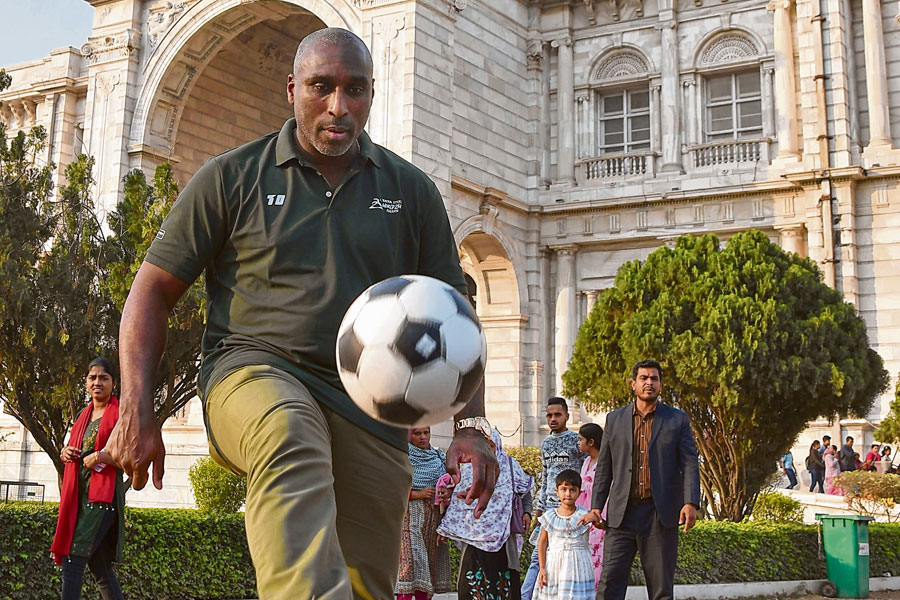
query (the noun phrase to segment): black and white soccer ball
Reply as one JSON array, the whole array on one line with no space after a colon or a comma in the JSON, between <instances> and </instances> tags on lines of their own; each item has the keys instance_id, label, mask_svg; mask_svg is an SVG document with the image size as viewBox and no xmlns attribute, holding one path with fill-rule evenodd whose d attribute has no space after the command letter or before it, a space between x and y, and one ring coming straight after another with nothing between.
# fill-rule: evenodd
<instances>
[{"instance_id":1,"label":"black and white soccer ball","mask_svg":"<svg viewBox=\"0 0 900 600\"><path fill-rule=\"evenodd\" d=\"M482 327L469 301L451 286L434 278L418 275L404 275L387 279L368 288L353 303L345 314L338 333L336 349L338 372L348 395L367 414L379 421L400 427L420 427L429 426L451 417L469 401L482 381L486 360L487 347Z\"/></svg>"}]
</instances>

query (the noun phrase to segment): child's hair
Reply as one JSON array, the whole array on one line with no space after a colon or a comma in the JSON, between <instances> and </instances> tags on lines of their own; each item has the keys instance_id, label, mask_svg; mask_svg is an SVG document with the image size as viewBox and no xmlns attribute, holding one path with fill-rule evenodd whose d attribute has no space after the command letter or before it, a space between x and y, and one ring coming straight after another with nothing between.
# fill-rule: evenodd
<instances>
[{"instance_id":1,"label":"child's hair","mask_svg":"<svg viewBox=\"0 0 900 600\"><path fill-rule=\"evenodd\" d=\"M587 423L581 426L578 433L586 440L590 442L592 447L599 448L603 435L603 431L600 425L593 423Z\"/></svg>"},{"instance_id":2,"label":"child's hair","mask_svg":"<svg viewBox=\"0 0 900 600\"><path fill-rule=\"evenodd\" d=\"M564 483L568 484L572 487L581 489L582 480L580 475L577 471L570 469L565 469L557 475L555 483L556 487L558 487Z\"/></svg>"}]
</instances>

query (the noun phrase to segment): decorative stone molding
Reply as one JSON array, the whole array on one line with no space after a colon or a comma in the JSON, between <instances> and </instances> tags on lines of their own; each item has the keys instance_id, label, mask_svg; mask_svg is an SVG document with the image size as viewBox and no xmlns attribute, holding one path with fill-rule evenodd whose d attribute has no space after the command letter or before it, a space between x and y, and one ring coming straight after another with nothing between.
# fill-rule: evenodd
<instances>
[{"instance_id":1,"label":"decorative stone molding","mask_svg":"<svg viewBox=\"0 0 900 600\"><path fill-rule=\"evenodd\" d=\"M484 199L479 206L479 213L482 215L481 228L483 232L489 235L493 235L494 231L494 225L499 214L499 208L487 199Z\"/></svg>"},{"instance_id":2,"label":"decorative stone molding","mask_svg":"<svg viewBox=\"0 0 900 600\"><path fill-rule=\"evenodd\" d=\"M749 58L753 58L758 56L759 52L755 44L748 38L738 34L731 33L722 36L714 40L705 48L700 57L699 61L700 65L713 65L743 60Z\"/></svg>"},{"instance_id":3,"label":"decorative stone molding","mask_svg":"<svg viewBox=\"0 0 900 600\"><path fill-rule=\"evenodd\" d=\"M139 48L138 42L140 38L140 33L132 28L113 35L89 37L87 42L80 49L81 54L88 59L91 64L96 64L126 58L136 58Z\"/></svg>"},{"instance_id":4,"label":"decorative stone molding","mask_svg":"<svg viewBox=\"0 0 900 600\"><path fill-rule=\"evenodd\" d=\"M180 1L168 1L161 5L150 9L147 25L147 43L150 54L155 50L160 40L197 0L182 0Z\"/></svg>"},{"instance_id":5,"label":"decorative stone molding","mask_svg":"<svg viewBox=\"0 0 900 600\"><path fill-rule=\"evenodd\" d=\"M649 72L649 67L646 59L637 52L629 49L624 49L615 52L597 65L592 75L591 80L597 82L605 82L614 80L646 76Z\"/></svg>"},{"instance_id":6,"label":"decorative stone molding","mask_svg":"<svg viewBox=\"0 0 900 600\"><path fill-rule=\"evenodd\" d=\"M527 70L541 70L542 68L544 42L539 39L533 38L528 40L526 47L526 52Z\"/></svg>"}]
</instances>

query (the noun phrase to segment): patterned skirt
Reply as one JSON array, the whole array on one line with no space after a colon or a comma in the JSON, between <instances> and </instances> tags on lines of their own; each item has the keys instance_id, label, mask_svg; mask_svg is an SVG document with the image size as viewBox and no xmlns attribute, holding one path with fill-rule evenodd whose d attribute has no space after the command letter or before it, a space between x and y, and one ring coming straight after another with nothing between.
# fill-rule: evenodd
<instances>
[{"instance_id":1,"label":"patterned skirt","mask_svg":"<svg viewBox=\"0 0 900 600\"><path fill-rule=\"evenodd\" d=\"M508 563L507 551L505 546L496 552L487 552L470 545L465 545L462 552L459 575L457 583L459 600L521 600L520 577L517 564L513 569Z\"/></svg>"},{"instance_id":2,"label":"patterned skirt","mask_svg":"<svg viewBox=\"0 0 900 600\"><path fill-rule=\"evenodd\" d=\"M436 530L441 520L439 508L430 501L422 500L410 500L402 528L401 560L395 594L412 594L418 591L431 595L448 592L451 588L451 578L448 546L446 541L439 543Z\"/></svg>"}]
</instances>

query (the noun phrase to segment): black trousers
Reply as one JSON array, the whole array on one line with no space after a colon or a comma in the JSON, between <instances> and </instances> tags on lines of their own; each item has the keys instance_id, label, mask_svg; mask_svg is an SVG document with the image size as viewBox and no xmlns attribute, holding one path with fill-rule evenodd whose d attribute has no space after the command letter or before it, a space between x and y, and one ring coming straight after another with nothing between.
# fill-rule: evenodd
<instances>
[{"instance_id":1,"label":"black trousers","mask_svg":"<svg viewBox=\"0 0 900 600\"><path fill-rule=\"evenodd\" d=\"M655 506L651 500L629 504L620 527L608 529L604 538L603 569L596 595L596 600L623 600L626 594L630 571L636 552L640 554L649 600L672 600L678 544L678 527L663 527L658 518Z\"/></svg>"},{"instance_id":2,"label":"black trousers","mask_svg":"<svg viewBox=\"0 0 900 600\"><path fill-rule=\"evenodd\" d=\"M113 559L116 553L117 531L116 529L118 514L110 510L104 517L97 534L97 541L95 553L90 557L71 555L64 557L61 565L62 577L62 600L80 600L82 591L84 573L86 566L90 569L96 580L103 600L123 600L120 586L112 566Z\"/></svg>"}]
</instances>

